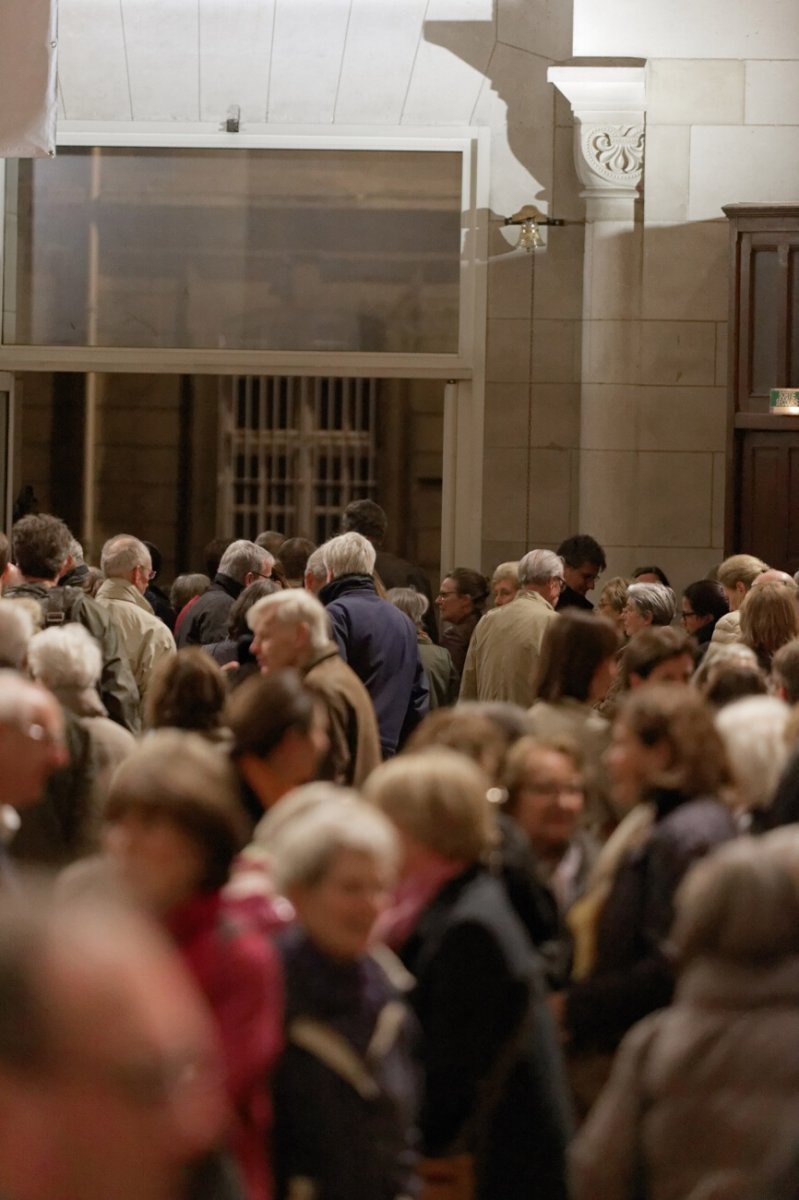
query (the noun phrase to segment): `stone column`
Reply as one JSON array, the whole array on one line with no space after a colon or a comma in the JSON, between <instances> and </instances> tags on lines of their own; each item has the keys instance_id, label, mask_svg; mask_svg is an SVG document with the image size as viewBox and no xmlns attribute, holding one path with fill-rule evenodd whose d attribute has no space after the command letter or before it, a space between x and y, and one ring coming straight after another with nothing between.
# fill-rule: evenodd
<instances>
[{"instance_id":1,"label":"stone column","mask_svg":"<svg viewBox=\"0 0 799 1200\"><path fill-rule=\"evenodd\" d=\"M638 488L638 428L637 393L640 377L642 223L639 189L643 171L645 90L643 65L630 67L604 66L551 67L547 77L569 100L575 117L574 140L575 167L583 188L586 222L581 363L579 531L592 533L606 547L609 571L629 572L640 536L636 521L636 495Z\"/></svg>"}]
</instances>

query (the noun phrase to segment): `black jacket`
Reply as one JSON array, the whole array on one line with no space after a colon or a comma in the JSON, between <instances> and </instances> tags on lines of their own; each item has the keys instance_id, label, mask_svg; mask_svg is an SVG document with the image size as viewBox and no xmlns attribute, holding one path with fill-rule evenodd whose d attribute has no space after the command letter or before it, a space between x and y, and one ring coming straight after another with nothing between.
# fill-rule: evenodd
<instances>
[{"instance_id":1,"label":"black jacket","mask_svg":"<svg viewBox=\"0 0 799 1200\"><path fill-rule=\"evenodd\" d=\"M192 606L181 625L177 640L178 649L190 645L208 645L226 640L228 636L228 622L231 607L243 590L243 584L224 574L217 573L211 586Z\"/></svg>"},{"instance_id":2,"label":"black jacket","mask_svg":"<svg viewBox=\"0 0 799 1200\"><path fill-rule=\"evenodd\" d=\"M421 916L415 930L401 951L402 960L418 981L410 999L423 1030L424 1095L420 1122L424 1153L438 1158L470 1149L476 1156L479 1200L528 1200L534 1196L554 1200L566 1198L565 1149L571 1129L560 1052L546 1002L540 964L498 880L476 865L446 884ZM480 1105L486 1087L495 1092L494 1103Z\"/></svg>"}]
</instances>

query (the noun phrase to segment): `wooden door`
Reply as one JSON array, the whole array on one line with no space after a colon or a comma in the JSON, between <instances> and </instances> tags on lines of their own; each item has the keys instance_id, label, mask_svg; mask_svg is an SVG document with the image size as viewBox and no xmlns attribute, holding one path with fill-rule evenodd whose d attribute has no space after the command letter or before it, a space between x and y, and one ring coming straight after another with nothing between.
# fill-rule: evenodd
<instances>
[{"instance_id":1,"label":"wooden door","mask_svg":"<svg viewBox=\"0 0 799 1200\"><path fill-rule=\"evenodd\" d=\"M740 508L739 512L740 550L757 555L769 564L793 573L799 569L799 427L795 432L783 430L747 430L739 432L739 460L741 471Z\"/></svg>"}]
</instances>

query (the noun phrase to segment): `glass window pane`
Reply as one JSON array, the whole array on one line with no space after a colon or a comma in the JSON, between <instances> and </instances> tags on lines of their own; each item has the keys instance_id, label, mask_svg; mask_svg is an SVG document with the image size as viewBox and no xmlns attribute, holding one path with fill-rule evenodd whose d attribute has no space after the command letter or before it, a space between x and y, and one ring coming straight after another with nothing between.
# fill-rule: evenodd
<instances>
[{"instance_id":1,"label":"glass window pane","mask_svg":"<svg viewBox=\"0 0 799 1200\"><path fill-rule=\"evenodd\" d=\"M5 336L16 344L31 344L432 353L457 352L461 213L461 154L454 152L298 150L129 149L63 149L54 160L33 160L19 163L19 242L16 279L7 282L15 297L16 319Z\"/></svg>"}]
</instances>

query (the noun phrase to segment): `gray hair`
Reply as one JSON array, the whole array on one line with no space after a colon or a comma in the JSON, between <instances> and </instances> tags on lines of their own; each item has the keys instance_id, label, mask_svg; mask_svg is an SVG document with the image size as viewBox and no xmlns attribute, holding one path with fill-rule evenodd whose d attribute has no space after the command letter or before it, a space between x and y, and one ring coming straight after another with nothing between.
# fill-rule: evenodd
<instances>
[{"instance_id":1,"label":"gray hair","mask_svg":"<svg viewBox=\"0 0 799 1200\"><path fill-rule=\"evenodd\" d=\"M322 583L326 582L328 575L328 570L323 553L324 547L319 547L310 554L306 562L305 574L310 574L317 582Z\"/></svg>"},{"instance_id":2,"label":"gray hair","mask_svg":"<svg viewBox=\"0 0 799 1200\"><path fill-rule=\"evenodd\" d=\"M31 615L24 606L11 599L0 600L0 666L19 668L23 664L28 646L34 632L34 624Z\"/></svg>"},{"instance_id":3,"label":"gray hair","mask_svg":"<svg viewBox=\"0 0 799 1200\"><path fill-rule=\"evenodd\" d=\"M372 575L374 571L376 552L373 544L360 534L352 531L333 537L321 547L323 561L335 579L348 574Z\"/></svg>"},{"instance_id":4,"label":"gray hair","mask_svg":"<svg viewBox=\"0 0 799 1200\"><path fill-rule=\"evenodd\" d=\"M667 626L672 622L676 614L677 608L676 596L673 590L665 585L645 582L629 584L627 592L627 603L632 603L641 616L651 616L653 625Z\"/></svg>"},{"instance_id":5,"label":"gray hair","mask_svg":"<svg viewBox=\"0 0 799 1200\"><path fill-rule=\"evenodd\" d=\"M76 565L83 565L85 560L84 557L84 550L82 545L76 538L72 537L70 545L69 553Z\"/></svg>"},{"instance_id":6,"label":"gray hair","mask_svg":"<svg viewBox=\"0 0 799 1200\"><path fill-rule=\"evenodd\" d=\"M35 635L31 640L28 650L29 665L32 675L50 689L71 688L85 689L96 685L102 672L102 654L97 642L82 625L72 622L61 626L52 626Z\"/></svg>"},{"instance_id":7,"label":"gray hair","mask_svg":"<svg viewBox=\"0 0 799 1200\"><path fill-rule=\"evenodd\" d=\"M399 859L399 848L397 836L389 820L372 805L359 799L347 798L308 805L274 831L269 847L274 857L275 880L278 890L284 893L293 886L313 887L323 881L341 851L352 850L369 855L389 874L395 874Z\"/></svg>"},{"instance_id":8,"label":"gray hair","mask_svg":"<svg viewBox=\"0 0 799 1200\"><path fill-rule=\"evenodd\" d=\"M518 578L521 586L547 583L554 578L563 576L564 560L551 550L534 549L523 556L518 565Z\"/></svg>"},{"instance_id":9,"label":"gray hair","mask_svg":"<svg viewBox=\"0 0 799 1200\"><path fill-rule=\"evenodd\" d=\"M249 573L264 574L267 567L271 570L275 560L271 553L253 542L245 539L240 539L231 543L225 551L219 563L218 572L227 576L243 584L246 577Z\"/></svg>"},{"instance_id":10,"label":"gray hair","mask_svg":"<svg viewBox=\"0 0 799 1200\"><path fill-rule=\"evenodd\" d=\"M782 700L772 696L754 695L735 701L721 710L715 717L715 724L724 741L728 757L740 798L747 810L767 808L771 802L788 755L789 749L784 737L785 729L791 710Z\"/></svg>"},{"instance_id":11,"label":"gray hair","mask_svg":"<svg viewBox=\"0 0 799 1200\"><path fill-rule=\"evenodd\" d=\"M308 628L310 644L314 651L321 651L327 646L331 638L329 619L324 607L318 599L302 589L286 589L262 598L249 609L246 615L247 624L252 631L257 632L257 624L260 616L268 612L274 612L277 620L285 624L303 624Z\"/></svg>"},{"instance_id":12,"label":"gray hair","mask_svg":"<svg viewBox=\"0 0 799 1200\"><path fill-rule=\"evenodd\" d=\"M429 602L426 596L411 587L397 587L390 589L387 593L387 599L396 607L410 618L417 626L429 608Z\"/></svg>"},{"instance_id":13,"label":"gray hair","mask_svg":"<svg viewBox=\"0 0 799 1200\"><path fill-rule=\"evenodd\" d=\"M101 552L101 569L107 578L126 578L135 568L142 567L150 570L152 566L150 553L144 543L134 536L126 534L118 534L106 541Z\"/></svg>"}]
</instances>

